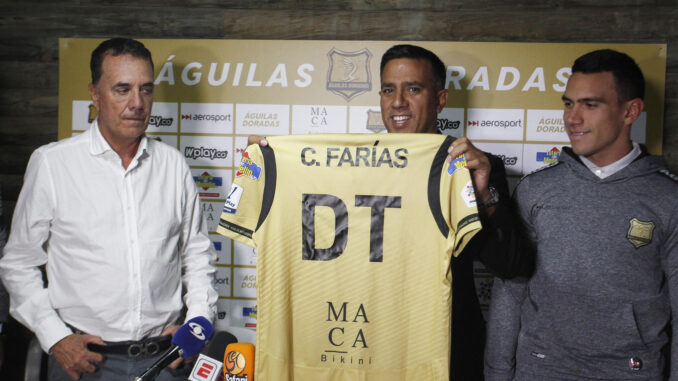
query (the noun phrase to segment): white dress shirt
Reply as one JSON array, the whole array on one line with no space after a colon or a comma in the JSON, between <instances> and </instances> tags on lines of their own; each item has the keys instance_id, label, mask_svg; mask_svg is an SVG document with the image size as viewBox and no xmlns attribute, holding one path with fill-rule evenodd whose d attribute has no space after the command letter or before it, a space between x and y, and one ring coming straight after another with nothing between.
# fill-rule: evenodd
<instances>
[{"instance_id":1,"label":"white dress shirt","mask_svg":"<svg viewBox=\"0 0 678 381\"><path fill-rule=\"evenodd\" d=\"M4 257L0 262L0 274L11 295L11 314L33 331L46 352L58 341L72 333L65 323L109 341L137 340L159 334L167 325L176 323L182 308L182 280L186 291L184 302L187 307L186 320L199 315L214 320L217 296L214 284L216 255L209 240L195 184L185 160L177 150L160 142L143 137L136 155L127 169L123 168L120 158L103 138L95 121L87 131L77 136L41 147L32 154L25 174L24 185L18 200ZM46 263L48 285L45 289L39 267Z\"/></svg>"},{"instance_id":2,"label":"white dress shirt","mask_svg":"<svg viewBox=\"0 0 678 381\"><path fill-rule=\"evenodd\" d=\"M586 166L597 176L601 179L608 177L619 171L627 166L637 158L642 152L639 144L635 142L632 142L632 150L626 155L620 159L615 162L605 166L599 167L589 160L580 154L579 157Z\"/></svg>"}]
</instances>

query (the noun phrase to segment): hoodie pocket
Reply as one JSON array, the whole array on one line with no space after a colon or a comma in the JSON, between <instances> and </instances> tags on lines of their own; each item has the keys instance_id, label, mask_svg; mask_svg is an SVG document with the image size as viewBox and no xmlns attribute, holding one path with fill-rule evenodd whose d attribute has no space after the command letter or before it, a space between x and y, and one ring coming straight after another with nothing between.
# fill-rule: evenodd
<instances>
[{"instance_id":1,"label":"hoodie pocket","mask_svg":"<svg viewBox=\"0 0 678 381\"><path fill-rule=\"evenodd\" d=\"M669 318L668 302L665 293L638 300L624 300L613 298L595 297L565 292L552 289L538 292L530 291L529 297L531 314L535 320L535 335L555 344L569 351L587 356L594 356L643 352L647 351L649 343L655 343L661 340L662 331Z\"/></svg>"}]
</instances>

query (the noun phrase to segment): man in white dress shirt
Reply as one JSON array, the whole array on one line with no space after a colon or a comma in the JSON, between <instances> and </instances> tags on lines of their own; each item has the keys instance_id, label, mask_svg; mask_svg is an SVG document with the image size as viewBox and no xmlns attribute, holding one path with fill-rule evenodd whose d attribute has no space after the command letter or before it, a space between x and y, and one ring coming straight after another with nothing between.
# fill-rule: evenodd
<instances>
[{"instance_id":1,"label":"man in white dress shirt","mask_svg":"<svg viewBox=\"0 0 678 381\"><path fill-rule=\"evenodd\" d=\"M24 185L18 200L4 257L0 262L0 274L11 295L11 314L35 333L44 351L50 353L49 380L79 379L86 380L129 379L140 374L169 347L170 337L184 321L200 315L213 320L216 309L217 294L214 288L215 257L202 215L198 195L187 164L179 151L144 135L150 116L153 94L153 65L150 53L139 41L118 38L104 41L92 52L92 81L88 88L99 116L87 131L77 136L38 148L31 157L26 171ZM183 379L187 377L163 371L158 380ZM46 285L39 269L46 264Z\"/></svg>"}]
</instances>

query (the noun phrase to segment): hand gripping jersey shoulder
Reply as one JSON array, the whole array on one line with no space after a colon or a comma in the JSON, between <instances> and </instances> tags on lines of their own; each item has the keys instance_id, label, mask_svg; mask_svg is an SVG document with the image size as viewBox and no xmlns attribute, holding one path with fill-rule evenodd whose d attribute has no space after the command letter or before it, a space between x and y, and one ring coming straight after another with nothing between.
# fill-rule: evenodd
<instances>
[{"instance_id":1,"label":"hand gripping jersey shoulder","mask_svg":"<svg viewBox=\"0 0 678 381\"><path fill-rule=\"evenodd\" d=\"M439 135L417 134L388 134L384 135L307 135L269 138L269 147L249 146L237 171L218 229L220 233L257 248L258 325L257 330L257 378L291 380L322 379L353 380L410 379L442 379L448 375L450 291L449 258L458 254L480 227L471 180L463 158L446 163L447 149L452 139Z\"/></svg>"}]
</instances>

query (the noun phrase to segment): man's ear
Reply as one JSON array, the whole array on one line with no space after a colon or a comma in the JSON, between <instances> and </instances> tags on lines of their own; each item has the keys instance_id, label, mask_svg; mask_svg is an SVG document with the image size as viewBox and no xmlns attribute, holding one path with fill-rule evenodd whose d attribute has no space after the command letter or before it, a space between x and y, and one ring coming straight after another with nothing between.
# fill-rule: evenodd
<instances>
[{"instance_id":1,"label":"man's ear","mask_svg":"<svg viewBox=\"0 0 678 381\"><path fill-rule=\"evenodd\" d=\"M624 125L630 125L637 120L640 116L644 108L644 101L639 98L635 98L625 103Z\"/></svg>"},{"instance_id":2,"label":"man's ear","mask_svg":"<svg viewBox=\"0 0 678 381\"><path fill-rule=\"evenodd\" d=\"M438 100L437 109L437 113L440 113L445 106L447 102L448 94L448 90L446 89L442 89L437 92L437 102Z\"/></svg>"},{"instance_id":3,"label":"man's ear","mask_svg":"<svg viewBox=\"0 0 678 381\"><path fill-rule=\"evenodd\" d=\"M100 110L99 103L99 91L97 87L93 84L91 82L88 86L88 90L89 92L94 105L97 110Z\"/></svg>"}]
</instances>

